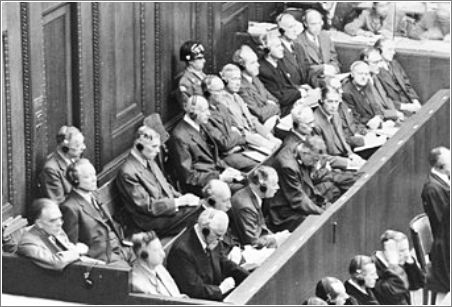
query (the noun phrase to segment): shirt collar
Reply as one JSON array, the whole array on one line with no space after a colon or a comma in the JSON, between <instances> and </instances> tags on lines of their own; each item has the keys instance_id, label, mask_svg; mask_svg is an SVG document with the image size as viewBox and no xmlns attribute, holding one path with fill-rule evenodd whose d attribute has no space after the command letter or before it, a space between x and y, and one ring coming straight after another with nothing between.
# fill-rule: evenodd
<instances>
[{"instance_id":1,"label":"shirt collar","mask_svg":"<svg viewBox=\"0 0 452 307\"><path fill-rule=\"evenodd\" d=\"M76 189L74 189L76 193L77 193L89 203L92 203L92 194L91 192L87 192L83 191L80 189L74 188Z\"/></svg>"},{"instance_id":2,"label":"shirt collar","mask_svg":"<svg viewBox=\"0 0 452 307\"><path fill-rule=\"evenodd\" d=\"M382 262L385 267L389 267L389 263L387 262L385 257L383 253L383 251L376 251L375 256Z\"/></svg>"},{"instance_id":3,"label":"shirt collar","mask_svg":"<svg viewBox=\"0 0 452 307\"><path fill-rule=\"evenodd\" d=\"M367 291L366 291L352 279L349 279L348 282L356 288L356 289L365 294L368 295Z\"/></svg>"},{"instance_id":4,"label":"shirt collar","mask_svg":"<svg viewBox=\"0 0 452 307\"><path fill-rule=\"evenodd\" d=\"M67 158L60 150L57 150L57 153L66 164L67 165L69 166L70 165L75 161L71 161L73 160Z\"/></svg>"},{"instance_id":5,"label":"shirt collar","mask_svg":"<svg viewBox=\"0 0 452 307\"><path fill-rule=\"evenodd\" d=\"M204 237L198 223L197 222L194 226L194 229L199 241L201 245L203 250L206 251L207 247L207 245L205 241L204 242Z\"/></svg>"},{"instance_id":6,"label":"shirt collar","mask_svg":"<svg viewBox=\"0 0 452 307\"><path fill-rule=\"evenodd\" d=\"M269 56L268 56L264 58L266 59L265 60L270 63L273 67L277 68L278 66L278 65L277 61L273 59Z\"/></svg>"},{"instance_id":7,"label":"shirt collar","mask_svg":"<svg viewBox=\"0 0 452 307\"><path fill-rule=\"evenodd\" d=\"M189 66L186 70L192 73L201 80L203 80L205 77L206 76L204 72L200 71L202 72L196 70Z\"/></svg>"},{"instance_id":8,"label":"shirt collar","mask_svg":"<svg viewBox=\"0 0 452 307\"><path fill-rule=\"evenodd\" d=\"M147 167L147 160L142 157L137 150L138 149L132 148L131 153L131 155L135 157L140 163L141 164L145 167Z\"/></svg>"},{"instance_id":9,"label":"shirt collar","mask_svg":"<svg viewBox=\"0 0 452 307\"><path fill-rule=\"evenodd\" d=\"M282 38L281 41L284 46L291 52L293 52L293 42L290 42Z\"/></svg>"},{"instance_id":10,"label":"shirt collar","mask_svg":"<svg viewBox=\"0 0 452 307\"><path fill-rule=\"evenodd\" d=\"M316 37L310 33L310 32L306 30L306 34L309 40L310 40L315 43L316 41Z\"/></svg>"},{"instance_id":11,"label":"shirt collar","mask_svg":"<svg viewBox=\"0 0 452 307\"><path fill-rule=\"evenodd\" d=\"M299 138L304 141L305 141L307 136L300 133L293 128L291 130L293 133L294 134Z\"/></svg>"},{"instance_id":12,"label":"shirt collar","mask_svg":"<svg viewBox=\"0 0 452 307\"><path fill-rule=\"evenodd\" d=\"M242 78L245 79L251 84L253 83L253 77L249 76L248 74L242 73Z\"/></svg>"},{"instance_id":13,"label":"shirt collar","mask_svg":"<svg viewBox=\"0 0 452 307\"><path fill-rule=\"evenodd\" d=\"M251 190L257 200L259 208L263 207L262 206L262 200L256 192L250 187Z\"/></svg>"},{"instance_id":14,"label":"shirt collar","mask_svg":"<svg viewBox=\"0 0 452 307\"><path fill-rule=\"evenodd\" d=\"M188 115L189 114L185 114L184 116L184 120L191 126L196 130L199 132L200 130L200 125L193 121Z\"/></svg>"},{"instance_id":15,"label":"shirt collar","mask_svg":"<svg viewBox=\"0 0 452 307\"><path fill-rule=\"evenodd\" d=\"M330 123L331 122L333 118L333 115L327 114L327 113L322 106L319 106L319 107L321 111L327 119Z\"/></svg>"},{"instance_id":16,"label":"shirt collar","mask_svg":"<svg viewBox=\"0 0 452 307\"><path fill-rule=\"evenodd\" d=\"M450 180L447 175L446 175L442 173L441 173L434 168L432 168L431 171L431 173L436 175L437 176L442 180L448 185L450 186L451 184Z\"/></svg>"}]
</instances>

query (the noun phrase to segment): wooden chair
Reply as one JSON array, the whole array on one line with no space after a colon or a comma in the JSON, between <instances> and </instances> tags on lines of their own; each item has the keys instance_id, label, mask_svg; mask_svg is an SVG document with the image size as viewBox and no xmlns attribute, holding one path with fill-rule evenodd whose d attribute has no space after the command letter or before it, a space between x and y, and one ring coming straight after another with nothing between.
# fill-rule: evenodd
<instances>
[{"instance_id":1,"label":"wooden chair","mask_svg":"<svg viewBox=\"0 0 452 307\"><path fill-rule=\"evenodd\" d=\"M429 287L429 280L430 262L428 254L432 246L433 241L433 237L430 224L428 217L425 213L423 213L416 216L411 220L410 225L410 231L417 259L418 260L422 270L426 273L427 279L426 284L423 290L423 305L428 305L428 301L429 291L431 291L431 299L430 304L434 306L436 299L436 292Z\"/></svg>"}]
</instances>

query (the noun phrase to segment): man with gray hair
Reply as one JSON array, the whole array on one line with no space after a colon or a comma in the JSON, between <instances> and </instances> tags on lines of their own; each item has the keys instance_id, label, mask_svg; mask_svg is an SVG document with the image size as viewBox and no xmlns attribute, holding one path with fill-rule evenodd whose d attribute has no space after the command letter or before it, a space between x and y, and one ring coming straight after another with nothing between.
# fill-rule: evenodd
<instances>
[{"instance_id":1,"label":"man with gray hair","mask_svg":"<svg viewBox=\"0 0 452 307\"><path fill-rule=\"evenodd\" d=\"M183 119L173 129L169 145L169 153L170 159L178 173L178 177L181 187L184 192L191 192L197 195L201 195L202 188L212 179L219 179L230 184L243 180L240 171L231 167L220 158L217 144L206 128L210 115L209 105L205 98L201 96L195 95L188 99L186 113Z\"/></svg>"},{"instance_id":2,"label":"man with gray hair","mask_svg":"<svg viewBox=\"0 0 452 307\"><path fill-rule=\"evenodd\" d=\"M129 227L128 234L139 231L154 230L159 236L174 235L186 226L193 225L196 218L199 205L199 198L192 194L181 195L166 179L155 160L160 150L160 135L154 130L146 126L142 126L138 130L134 145L129 155L117 174L116 182L123 205L118 212L121 221Z\"/></svg>"},{"instance_id":3,"label":"man with gray hair","mask_svg":"<svg viewBox=\"0 0 452 307\"><path fill-rule=\"evenodd\" d=\"M208 208L200 214L197 223L176 240L168 255L167 264L168 270L176 282L181 292L193 298L197 298L221 301L226 295L246 278L249 273L233 262L227 259L221 252L219 246L219 242L228 229L229 219L225 212L211 208Z\"/></svg>"}]
</instances>

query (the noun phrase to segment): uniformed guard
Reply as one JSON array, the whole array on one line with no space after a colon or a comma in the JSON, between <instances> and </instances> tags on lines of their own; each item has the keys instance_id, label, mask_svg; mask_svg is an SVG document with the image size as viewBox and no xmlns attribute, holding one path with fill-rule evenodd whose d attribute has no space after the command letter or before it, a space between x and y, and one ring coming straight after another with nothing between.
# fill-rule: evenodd
<instances>
[{"instance_id":1,"label":"uniformed guard","mask_svg":"<svg viewBox=\"0 0 452 307\"><path fill-rule=\"evenodd\" d=\"M178 77L179 80L178 85L178 93L177 97L179 102L185 110L185 105L189 97L193 95L204 95L201 87L201 83L207 75L203 71L206 60L204 56L205 48L199 41L187 41L180 47L180 60L186 62L186 68Z\"/></svg>"}]
</instances>

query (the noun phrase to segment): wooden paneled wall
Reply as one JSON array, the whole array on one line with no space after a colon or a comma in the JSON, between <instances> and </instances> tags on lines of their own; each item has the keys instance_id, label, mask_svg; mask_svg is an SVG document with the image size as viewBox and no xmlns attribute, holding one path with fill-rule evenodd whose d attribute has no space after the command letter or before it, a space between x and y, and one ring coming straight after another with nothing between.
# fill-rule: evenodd
<instances>
[{"instance_id":1,"label":"wooden paneled wall","mask_svg":"<svg viewBox=\"0 0 452 307\"><path fill-rule=\"evenodd\" d=\"M87 148L84 155L93 162L99 174L100 184L112 178L119 164L132 144L135 130L150 113L158 112L166 124L182 111L171 95L176 85L174 80L185 64L179 61L179 46L188 39L199 39L206 47L206 73L215 73L228 61L238 43L234 39L236 31L246 31L248 20L268 21L277 4L270 3L182 2L175 3L155 2L32 2L25 3L11 2L4 4L2 12L2 31L4 68L2 72L3 99L2 112L2 127L4 132L2 169L3 173L2 195L4 200L13 203L16 213L24 214L27 206L36 196L36 178L44 163L46 156L54 150L56 133L63 124L76 125L83 131Z\"/></svg>"}]
</instances>

